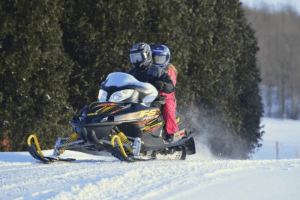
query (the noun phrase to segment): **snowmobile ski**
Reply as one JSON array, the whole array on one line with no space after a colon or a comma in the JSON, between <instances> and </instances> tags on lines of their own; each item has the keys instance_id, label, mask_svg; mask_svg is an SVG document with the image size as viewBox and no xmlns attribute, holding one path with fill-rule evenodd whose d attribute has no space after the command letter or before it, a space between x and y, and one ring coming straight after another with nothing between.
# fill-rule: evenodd
<instances>
[{"instance_id":1,"label":"snowmobile ski","mask_svg":"<svg viewBox=\"0 0 300 200\"><path fill-rule=\"evenodd\" d=\"M28 152L32 155L31 156L40 161L46 164L58 161L62 161L67 162L74 161L77 159L69 158L64 158L45 156L44 155L40 147L37 136L35 134L28 136L27 142L28 146L27 147ZM36 147L33 147L35 146L31 144L32 139L33 140Z\"/></svg>"}]
</instances>

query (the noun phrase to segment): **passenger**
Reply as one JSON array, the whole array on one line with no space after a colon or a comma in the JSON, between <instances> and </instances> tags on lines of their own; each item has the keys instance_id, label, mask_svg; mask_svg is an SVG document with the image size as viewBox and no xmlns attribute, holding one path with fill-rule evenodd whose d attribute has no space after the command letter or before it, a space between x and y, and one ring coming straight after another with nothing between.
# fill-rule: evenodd
<instances>
[{"instance_id":1,"label":"passenger","mask_svg":"<svg viewBox=\"0 0 300 200\"><path fill-rule=\"evenodd\" d=\"M154 45L152 48L153 65L160 67L166 71L172 80L174 86L176 86L177 80L177 71L175 67L170 62L169 64L170 58L170 51L168 47L164 45L160 44L158 45ZM163 116L166 123L166 127L165 127L167 134L171 135L175 133L179 130L178 126L176 122L176 111L177 105L174 91L170 93L166 93L159 91L159 95L164 96L165 98L165 104L163 108Z\"/></svg>"}]
</instances>

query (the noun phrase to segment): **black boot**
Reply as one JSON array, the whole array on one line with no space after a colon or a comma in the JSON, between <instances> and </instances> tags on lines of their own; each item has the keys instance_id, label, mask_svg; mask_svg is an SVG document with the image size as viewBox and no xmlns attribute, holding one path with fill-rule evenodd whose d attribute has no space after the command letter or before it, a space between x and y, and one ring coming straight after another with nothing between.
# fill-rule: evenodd
<instances>
[{"instance_id":1,"label":"black boot","mask_svg":"<svg viewBox=\"0 0 300 200\"><path fill-rule=\"evenodd\" d=\"M166 141L170 143L174 142L174 134L167 134L166 137Z\"/></svg>"}]
</instances>

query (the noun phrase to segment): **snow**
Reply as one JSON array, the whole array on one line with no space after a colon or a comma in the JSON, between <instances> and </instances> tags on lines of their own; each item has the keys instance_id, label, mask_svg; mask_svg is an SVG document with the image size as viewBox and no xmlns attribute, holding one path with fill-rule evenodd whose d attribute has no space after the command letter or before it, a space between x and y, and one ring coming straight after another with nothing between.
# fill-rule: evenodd
<instances>
[{"instance_id":1,"label":"snow","mask_svg":"<svg viewBox=\"0 0 300 200\"><path fill-rule=\"evenodd\" d=\"M300 149L300 122L294 121L263 118L262 123L266 132L263 137L263 147L249 160L224 160L213 158L199 137L197 141L197 154L189 157L184 161L159 161L128 163L123 163L112 157L106 155L96 156L78 152L66 151L63 157L76 157L76 162L64 162L49 164L42 164L34 159L26 152L0 152L0 199L13 199L17 200L38 199L72 200L91 199L132 199L153 200L160 199L177 200L182 199L225 200L270 199L275 200L284 199L295 200L300 198L300 160L296 158L296 151ZM279 159L276 159L276 141L279 141ZM44 155L50 155L53 151L45 150Z\"/></svg>"},{"instance_id":2,"label":"snow","mask_svg":"<svg viewBox=\"0 0 300 200\"><path fill-rule=\"evenodd\" d=\"M258 8L262 5L264 4L268 6L270 9L279 10L283 7L287 5L289 5L291 6L300 13L300 1L298 0L240 0L240 2L241 2L245 5L252 8Z\"/></svg>"}]
</instances>

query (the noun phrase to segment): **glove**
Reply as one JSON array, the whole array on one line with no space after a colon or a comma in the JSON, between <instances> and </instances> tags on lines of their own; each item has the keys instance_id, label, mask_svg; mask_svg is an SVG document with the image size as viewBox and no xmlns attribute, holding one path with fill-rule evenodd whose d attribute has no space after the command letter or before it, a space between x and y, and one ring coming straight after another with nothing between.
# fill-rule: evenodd
<instances>
[{"instance_id":1,"label":"glove","mask_svg":"<svg viewBox=\"0 0 300 200\"><path fill-rule=\"evenodd\" d=\"M166 104L165 103L165 101L166 97L159 95L158 95L155 100L156 101L160 103L162 105Z\"/></svg>"},{"instance_id":2,"label":"glove","mask_svg":"<svg viewBox=\"0 0 300 200\"><path fill-rule=\"evenodd\" d=\"M154 84L154 85L158 91L163 91L164 89L165 83L161 81L156 81Z\"/></svg>"}]
</instances>

